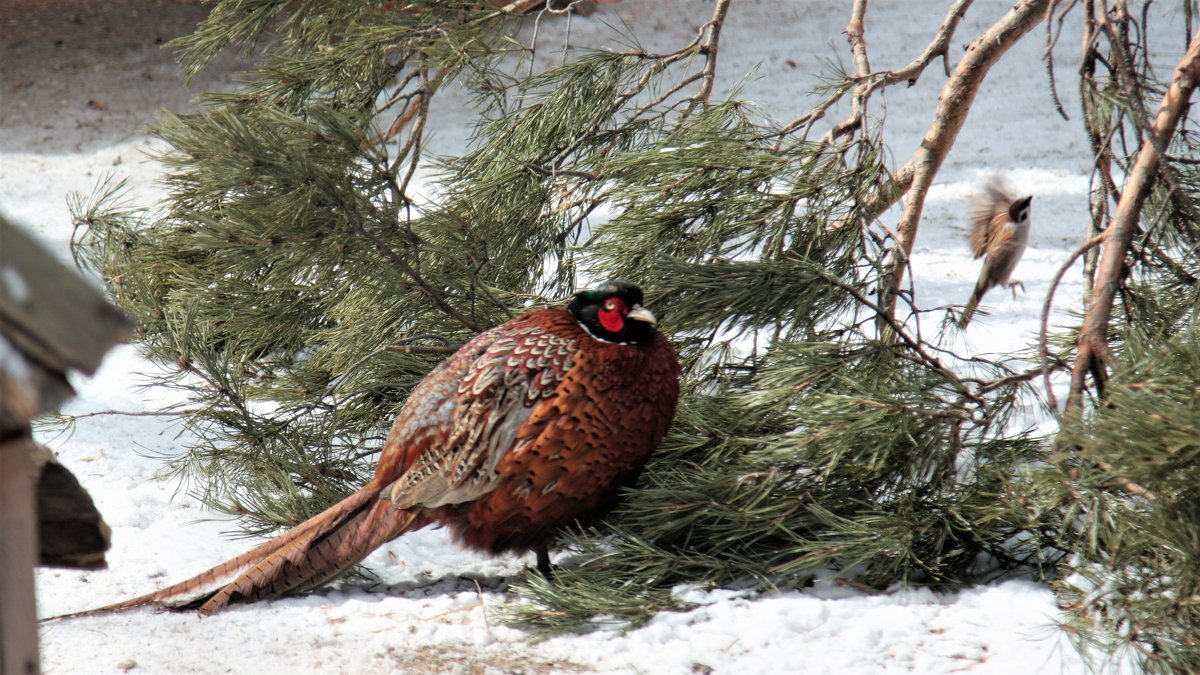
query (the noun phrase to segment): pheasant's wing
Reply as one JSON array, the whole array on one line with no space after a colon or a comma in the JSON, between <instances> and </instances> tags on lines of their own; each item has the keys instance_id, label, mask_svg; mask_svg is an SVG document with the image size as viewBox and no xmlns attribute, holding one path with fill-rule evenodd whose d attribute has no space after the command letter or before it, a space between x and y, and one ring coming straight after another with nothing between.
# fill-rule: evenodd
<instances>
[{"instance_id":1,"label":"pheasant's wing","mask_svg":"<svg viewBox=\"0 0 1200 675\"><path fill-rule=\"evenodd\" d=\"M389 485L399 478L423 455L442 445L459 407L457 392L460 383L472 369L474 363L499 337L498 329L493 329L477 336L428 373L414 389L394 421L377 464L373 482L381 486Z\"/></svg>"},{"instance_id":2,"label":"pheasant's wing","mask_svg":"<svg viewBox=\"0 0 1200 675\"><path fill-rule=\"evenodd\" d=\"M547 329L547 322L561 322L566 310L544 310L527 314L479 336L418 386L398 417L387 445L396 462L395 477L385 494L398 508L434 507L468 501L491 490L498 478L496 467L503 455L513 447L517 431L537 407L552 395L570 367L576 348L575 330L567 333L567 337Z\"/></svg>"},{"instance_id":3,"label":"pheasant's wing","mask_svg":"<svg viewBox=\"0 0 1200 675\"><path fill-rule=\"evenodd\" d=\"M667 340L659 334L653 343L634 347L610 343L590 343L575 354L573 366L551 399L538 407L518 432L515 447L503 457L499 466L500 480L495 488L460 512L459 534L468 545L490 551L529 549L552 539L556 530L573 523L586 524L602 516L615 504L619 488L631 484L672 423L679 392L679 365Z\"/></svg>"}]
</instances>

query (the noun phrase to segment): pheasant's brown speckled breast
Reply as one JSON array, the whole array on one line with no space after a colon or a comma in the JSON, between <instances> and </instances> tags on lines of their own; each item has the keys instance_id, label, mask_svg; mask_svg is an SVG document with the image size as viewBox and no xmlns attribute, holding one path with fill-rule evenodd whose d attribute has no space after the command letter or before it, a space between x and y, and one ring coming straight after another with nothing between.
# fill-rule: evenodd
<instances>
[{"instance_id":1,"label":"pheasant's brown speckled breast","mask_svg":"<svg viewBox=\"0 0 1200 675\"><path fill-rule=\"evenodd\" d=\"M576 522L592 522L614 506L618 488L632 483L672 422L678 395L679 366L669 342L659 334L649 344L616 344L594 339L588 335L568 313L545 315L543 329L557 337L571 339L576 345L567 370L551 391L545 391L517 432L515 441L496 466L497 481L493 490L470 502L446 508L440 517L464 544L487 551L526 550L550 541L558 528Z\"/></svg>"}]
</instances>

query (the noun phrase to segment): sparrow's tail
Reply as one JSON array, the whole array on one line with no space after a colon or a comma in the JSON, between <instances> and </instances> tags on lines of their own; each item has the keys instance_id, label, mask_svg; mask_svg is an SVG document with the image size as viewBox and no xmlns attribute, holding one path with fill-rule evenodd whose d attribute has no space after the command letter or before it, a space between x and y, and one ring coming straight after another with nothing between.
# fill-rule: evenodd
<instances>
[{"instance_id":1,"label":"sparrow's tail","mask_svg":"<svg viewBox=\"0 0 1200 675\"><path fill-rule=\"evenodd\" d=\"M961 329L965 329L975 313L979 303L988 289L984 279L980 279L977 283L970 299L959 318L958 323Z\"/></svg>"},{"instance_id":2,"label":"sparrow's tail","mask_svg":"<svg viewBox=\"0 0 1200 675\"><path fill-rule=\"evenodd\" d=\"M198 609L203 616L216 613L232 602L244 602L277 597L286 593L311 590L335 578L358 563L379 546L405 532L422 527L431 521L421 512L398 509L387 500L378 499L381 489L372 483L321 513L242 555L216 566L189 579L145 595L95 609L53 618L64 618L106 613L155 604Z\"/></svg>"}]
</instances>

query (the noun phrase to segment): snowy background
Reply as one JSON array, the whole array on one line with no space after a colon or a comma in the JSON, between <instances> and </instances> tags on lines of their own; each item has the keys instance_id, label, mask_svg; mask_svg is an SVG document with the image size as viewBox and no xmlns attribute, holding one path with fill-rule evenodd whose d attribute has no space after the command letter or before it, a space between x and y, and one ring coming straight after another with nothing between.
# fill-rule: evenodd
<instances>
[{"instance_id":1,"label":"snowy background","mask_svg":"<svg viewBox=\"0 0 1200 675\"><path fill-rule=\"evenodd\" d=\"M1088 667L1055 627L1057 608L1050 590L1029 580L1013 579L952 594L900 589L879 596L821 582L811 589L762 595L678 589L702 606L688 613L664 614L637 631L606 630L536 643L495 621L495 609L514 601L503 589L533 564L532 556L488 558L460 550L439 530L404 536L366 560L381 580L348 584L303 597L236 607L210 619L146 610L43 624L40 633L46 673L164 672L729 673L1084 673ZM206 89L231 86L240 58L228 55L186 88L158 43L187 31L203 11L184 0L0 0L0 209L66 260L71 227L65 196L74 191L88 193L109 172L129 179L133 202L148 205L161 194L161 167L144 156L156 146L139 131L162 108L184 110L188 97ZM1016 192L1034 195L1032 240L1016 275L1029 291L1016 298L996 290L983 301L991 315L977 317L958 346L986 353L1010 352L1033 343L1049 278L1084 236L1090 160L1079 123L1063 121L1054 111L1041 58L1044 33L1039 27L994 68L928 198L913 261L918 302L925 306L966 301L979 270L965 243L968 197L994 173L1003 173ZM38 435L83 482L114 531L107 572L38 571L39 612L45 616L90 608L180 580L245 550L251 543L229 537L233 525L201 510L178 484L162 479L159 456L186 449L190 439L165 418L103 415L79 418L69 432L45 427ZM843 0L734 0L721 42L718 94L736 86L766 114L786 121L808 111L810 90L833 61L850 63L843 34L850 5ZM712 12L713 0L625 0L571 26L573 44L622 46L613 27L624 23L650 49L675 49L689 41ZM932 40L949 1L873 2L865 26L873 69L904 66ZM77 381L78 396L64 413L155 410L178 395L170 390L138 387L151 366L126 345L113 351L95 379ZM914 88L894 87L871 101L874 114L884 117L897 167L918 146L945 77L935 63ZM468 136L465 94L447 89L436 98L434 152L461 152ZM1077 118L1078 18L1075 14L1056 49L1056 69L1067 112ZM1010 2L976 2L952 41L957 51L1009 9ZM540 58L558 60L565 21L542 21ZM1054 322L1080 298L1079 274L1071 271L1058 292ZM1171 6L1156 21L1160 32L1184 21ZM1175 64L1184 46L1160 56L1161 64Z\"/></svg>"}]
</instances>

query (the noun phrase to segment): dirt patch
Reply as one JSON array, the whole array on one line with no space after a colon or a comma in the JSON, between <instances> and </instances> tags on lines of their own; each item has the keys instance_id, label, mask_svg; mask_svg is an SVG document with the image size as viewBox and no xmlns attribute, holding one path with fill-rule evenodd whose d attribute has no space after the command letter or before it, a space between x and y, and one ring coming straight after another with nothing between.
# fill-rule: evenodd
<instances>
[{"instance_id":1,"label":"dirt patch","mask_svg":"<svg viewBox=\"0 0 1200 675\"><path fill-rule=\"evenodd\" d=\"M234 74L247 64L235 54L224 54L187 85L171 50L162 48L168 40L191 33L209 9L191 0L0 0L0 152L74 153L116 143L138 134L161 110L182 111L191 109L190 100L203 91L232 89Z\"/></svg>"},{"instance_id":2,"label":"dirt patch","mask_svg":"<svg viewBox=\"0 0 1200 675\"><path fill-rule=\"evenodd\" d=\"M552 660L522 651L513 651L499 655L490 650L475 649L469 646L424 646L411 651L400 648L388 648L386 655L396 672L437 673L444 675L539 675L545 673L595 673L592 667L567 660Z\"/></svg>"}]
</instances>

